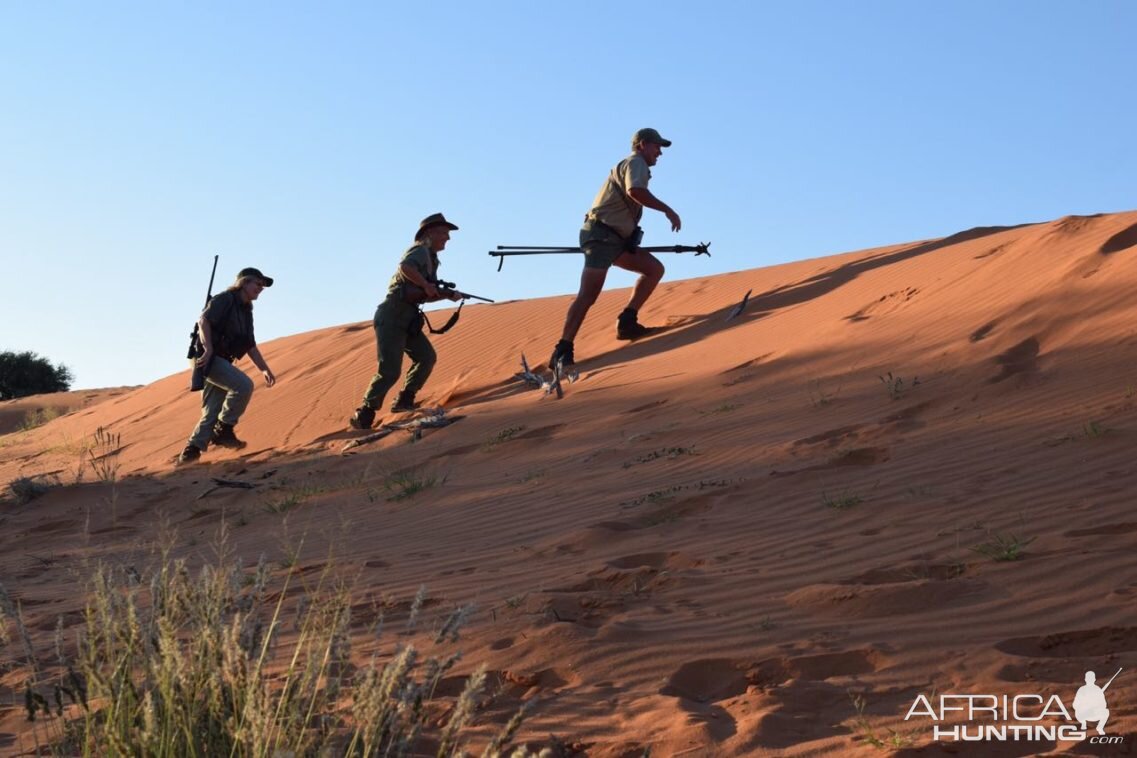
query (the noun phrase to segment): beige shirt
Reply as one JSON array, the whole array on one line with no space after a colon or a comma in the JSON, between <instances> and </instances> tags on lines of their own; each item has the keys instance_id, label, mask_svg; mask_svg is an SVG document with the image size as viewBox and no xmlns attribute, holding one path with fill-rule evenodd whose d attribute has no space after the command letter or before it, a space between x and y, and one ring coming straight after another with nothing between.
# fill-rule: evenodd
<instances>
[{"instance_id":1,"label":"beige shirt","mask_svg":"<svg viewBox=\"0 0 1137 758\"><path fill-rule=\"evenodd\" d=\"M388 295L401 293L401 287L405 280L401 272L401 266L405 263L409 264L419 272L427 282L437 282L437 268L440 262L436 254L431 251L429 242L417 242L406 250L400 260L400 264L390 282L388 289Z\"/></svg>"},{"instance_id":2,"label":"beige shirt","mask_svg":"<svg viewBox=\"0 0 1137 758\"><path fill-rule=\"evenodd\" d=\"M613 168L594 200L588 217L614 229L623 237L628 238L633 234L642 216L643 206L628 195L628 190L635 188L647 188L651 175L647 162L639 153L632 153Z\"/></svg>"}]
</instances>

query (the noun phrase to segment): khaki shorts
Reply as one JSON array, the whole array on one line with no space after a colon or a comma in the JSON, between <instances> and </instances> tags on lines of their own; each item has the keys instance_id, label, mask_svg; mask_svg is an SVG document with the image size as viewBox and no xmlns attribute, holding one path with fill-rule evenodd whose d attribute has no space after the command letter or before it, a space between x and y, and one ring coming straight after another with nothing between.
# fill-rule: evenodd
<instances>
[{"instance_id":1,"label":"khaki shorts","mask_svg":"<svg viewBox=\"0 0 1137 758\"><path fill-rule=\"evenodd\" d=\"M601 224L586 220L580 231L579 242L585 256L585 267L605 270L611 267L617 258L626 251L628 243L613 230Z\"/></svg>"}]
</instances>

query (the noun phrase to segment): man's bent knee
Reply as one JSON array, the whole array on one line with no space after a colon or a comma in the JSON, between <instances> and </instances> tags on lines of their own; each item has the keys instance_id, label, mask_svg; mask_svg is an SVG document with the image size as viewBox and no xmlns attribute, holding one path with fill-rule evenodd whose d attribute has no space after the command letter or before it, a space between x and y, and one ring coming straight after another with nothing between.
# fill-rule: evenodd
<instances>
[{"instance_id":1,"label":"man's bent knee","mask_svg":"<svg viewBox=\"0 0 1137 758\"><path fill-rule=\"evenodd\" d=\"M242 373L242 378L236 382L231 392L246 397L251 397L255 388L255 384L251 378Z\"/></svg>"}]
</instances>

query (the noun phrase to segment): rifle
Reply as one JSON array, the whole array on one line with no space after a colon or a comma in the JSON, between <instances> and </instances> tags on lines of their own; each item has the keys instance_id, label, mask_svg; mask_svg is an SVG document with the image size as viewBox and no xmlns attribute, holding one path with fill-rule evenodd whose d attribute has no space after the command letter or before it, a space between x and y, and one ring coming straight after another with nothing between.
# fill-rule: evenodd
<instances>
[{"instance_id":1,"label":"rifle","mask_svg":"<svg viewBox=\"0 0 1137 758\"><path fill-rule=\"evenodd\" d=\"M190 335L190 343L187 358L191 360L191 371L190 391L194 392L202 390L211 365L199 366L197 360L204 352L200 337L198 324L195 320L193 329ZM219 255L215 255L205 303L207 307L212 297L212 289Z\"/></svg>"},{"instance_id":2,"label":"rifle","mask_svg":"<svg viewBox=\"0 0 1137 758\"><path fill-rule=\"evenodd\" d=\"M441 295L447 296L456 295L462 300L471 299L491 303L496 302L490 299L457 290L455 283L438 280L435 285ZM426 301L424 290L408 281L404 283L404 300L410 304L419 305Z\"/></svg>"},{"instance_id":3,"label":"rifle","mask_svg":"<svg viewBox=\"0 0 1137 758\"><path fill-rule=\"evenodd\" d=\"M434 283L440 294L448 296L457 295L461 301L458 307L445 324L440 329L435 329L420 307L418 315L422 320L418 322L412 322L412 331L419 332L424 324L432 334L443 334L450 330L458 321L462 307L467 299L473 299L491 303L496 302L490 299L457 290L455 283L439 280ZM407 303L420 306L426 301L425 290L408 281L403 284L404 299Z\"/></svg>"},{"instance_id":4,"label":"rifle","mask_svg":"<svg viewBox=\"0 0 1137 758\"><path fill-rule=\"evenodd\" d=\"M524 255L560 254L568 254L583 253L582 247L536 246L508 246L498 245L496 251L488 251L490 256L500 257L497 271L501 271L505 256ZM692 246L683 245L638 247L637 250L650 253L685 253L692 252L696 255L706 255L710 257L709 247L711 243L707 242Z\"/></svg>"},{"instance_id":5,"label":"rifle","mask_svg":"<svg viewBox=\"0 0 1137 758\"><path fill-rule=\"evenodd\" d=\"M1102 689L1102 693L1111 685L1113 681L1121 672L1122 668L1119 669L1110 679Z\"/></svg>"}]
</instances>

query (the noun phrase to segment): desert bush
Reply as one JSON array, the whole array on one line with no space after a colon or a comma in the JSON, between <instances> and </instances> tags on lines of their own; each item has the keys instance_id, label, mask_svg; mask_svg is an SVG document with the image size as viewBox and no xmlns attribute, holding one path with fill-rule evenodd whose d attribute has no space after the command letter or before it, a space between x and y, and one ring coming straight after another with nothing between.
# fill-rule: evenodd
<instances>
[{"instance_id":1,"label":"desert bush","mask_svg":"<svg viewBox=\"0 0 1137 758\"><path fill-rule=\"evenodd\" d=\"M59 417L62 413L61 408L50 407L45 408L38 408L27 412L20 426L20 431L29 431L45 424L54 419Z\"/></svg>"},{"instance_id":2,"label":"desert bush","mask_svg":"<svg viewBox=\"0 0 1137 758\"><path fill-rule=\"evenodd\" d=\"M68 391L73 380L70 369L61 364L53 366L49 360L29 351L18 353L4 350L0 355L0 400L12 399L36 394Z\"/></svg>"},{"instance_id":3,"label":"desert bush","mask_svg":"<svg viewBox=\"0 0 1137 758\"><path fill-rule=\"evenodd\" d=\"M33 477L20 477L8 483L8 488L16 502L20 504L25 504L47 493L53 485L46 480Z\"/></svg>"},{"instance_id":4,"label":"desert bush","mask_svg":"<svg viewBox=\"0 0 1137 758\"><path fill-rule=\"evenodd\" d=\"M914 378L911 382L906 384L904 379L899 376L894 376L890 370L886 375L879 376L880 381L884 384L888 392L889 396L892 400L898 400L909 390L919 385L920 381L918 377Z\"/></svg>"}]
</instances>

